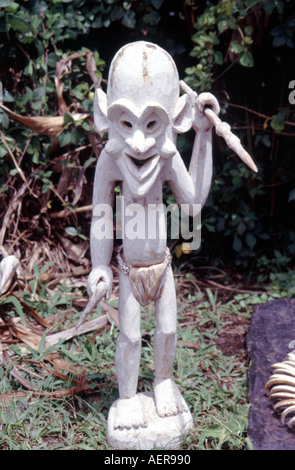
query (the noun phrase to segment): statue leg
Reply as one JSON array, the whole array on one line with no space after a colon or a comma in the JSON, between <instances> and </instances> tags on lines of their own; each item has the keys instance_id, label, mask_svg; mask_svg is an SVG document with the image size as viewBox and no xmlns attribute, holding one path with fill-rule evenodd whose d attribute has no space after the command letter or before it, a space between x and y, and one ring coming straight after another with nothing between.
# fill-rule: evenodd
<instances>
[{"instance_id":1,"label":"statue leg","mask_svg":"<svg viewBox=\"0 0 295 470\"><path fill-rule=\"evenodd\" d=\"M141 353L140 311L140 305L135 298L132 292L128 275L120 272L120 276L119 315L120 333L116 349L115 360L118 382L120 400L118 401L116 415L115 428L136 428L140 426L146 427L146 421L143 415L140 402L136 394Z\"/></svg>"},{"instance_id":2,"label":"statue leg","mask_svg":"<svg viewBox=\"0 0 295 470\"><path fill-rule=\"evenodd\" d=\"M166 275L165 284L161 297L156 303L156 312L157 324L154 339L154 351L155 373L154 389L157 412L161 417L174 415L188 410L187 406L171 376L175 357L177 337L176 338L177 318L177 308L175 287L172 269L173 268L169 267Z\"/></svg>"}]
</instances>

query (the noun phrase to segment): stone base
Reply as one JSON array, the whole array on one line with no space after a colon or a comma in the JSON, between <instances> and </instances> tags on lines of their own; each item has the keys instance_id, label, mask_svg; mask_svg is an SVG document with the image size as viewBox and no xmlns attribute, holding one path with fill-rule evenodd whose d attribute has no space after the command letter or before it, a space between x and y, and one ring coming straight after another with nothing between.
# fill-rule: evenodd
<instances>
[{"instance_id":1,"label":"stone base","mask_svg":"<svg viewBox=\"0 0 295 470\"><path fill-rule=\"evenodd\" d=\"M120 429L114 429L114 424L116 412L116 408L118 400L114 402L109 412L107 427L107 440L110 446L116 449L127 450L127 449L148 450L157 448L164 449L178 449L185 436L193 426L193 420L190 411L173 416L163 418L158 415L155 407L154 394L150 392L138 394L143 408L144 413L148 418L148 426L144 428Z\"/></svg>"}]
</instances>

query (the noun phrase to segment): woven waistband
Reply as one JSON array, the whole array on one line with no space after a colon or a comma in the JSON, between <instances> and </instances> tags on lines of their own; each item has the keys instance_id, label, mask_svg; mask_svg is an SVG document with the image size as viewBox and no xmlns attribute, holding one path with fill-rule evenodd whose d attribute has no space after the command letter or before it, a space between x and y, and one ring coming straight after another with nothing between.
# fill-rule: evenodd
<instances>
[{"instance_id":1,"label":"woven waistband","mask_svg":"<svg viewBox=\"0 0 295 470\"><path fill-rule=\"evenodd\" d=\"M123 256L123 245L121 245L118 250L117 257L119 269L124 273L128 275L130 271L134 266L131 265L126 262ZM169 248L167 246L166 251L166 255L164 260L162 263L158 263L156 264L160 264L164 263L168 266L171 262L172 258Z\"/></svg>"}]
</instances>

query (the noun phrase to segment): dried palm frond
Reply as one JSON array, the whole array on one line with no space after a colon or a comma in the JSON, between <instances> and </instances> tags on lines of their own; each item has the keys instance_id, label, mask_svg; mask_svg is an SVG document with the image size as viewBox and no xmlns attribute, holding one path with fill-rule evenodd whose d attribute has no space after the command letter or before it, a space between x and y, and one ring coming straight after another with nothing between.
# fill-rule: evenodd
<instances>
[{"instance_id":1,"label":"dried palm frond","mask_svg":"<svg viewBox=\"0 0 295 470\"><path fill-rule=\"evenodd\" d=\"M4 105L0 103L0 107L6 112L11 119L21 124L25 127L38 134L43 135L48 135L55 136L61 133L65 126L64 116L28 116L16 114ZM74 122L88 118L90 115L86 113L69 113Z\"/></svg>"}]
</instances>

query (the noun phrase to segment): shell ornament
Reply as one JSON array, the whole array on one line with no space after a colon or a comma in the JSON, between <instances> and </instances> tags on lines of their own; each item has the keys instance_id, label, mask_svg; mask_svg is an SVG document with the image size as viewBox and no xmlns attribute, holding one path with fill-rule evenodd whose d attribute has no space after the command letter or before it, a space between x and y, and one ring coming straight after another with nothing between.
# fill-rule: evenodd
<instances>
[{"instance_id":1,"label":"shell ornament","mask_svg":"<svg viewBox=\"0 0 295 470\"><path fill-rule=\"evenodd\" d=\"M284 426L286 424L290 428L294 428L295 424L295 355L293 352L288 354L287 358L282 361L283 362L276 363L271 366L274 371L265 386L266 394L273 403L274 401L274 410L281 414L281 422Z\"/></svg>"}]
</instances>

